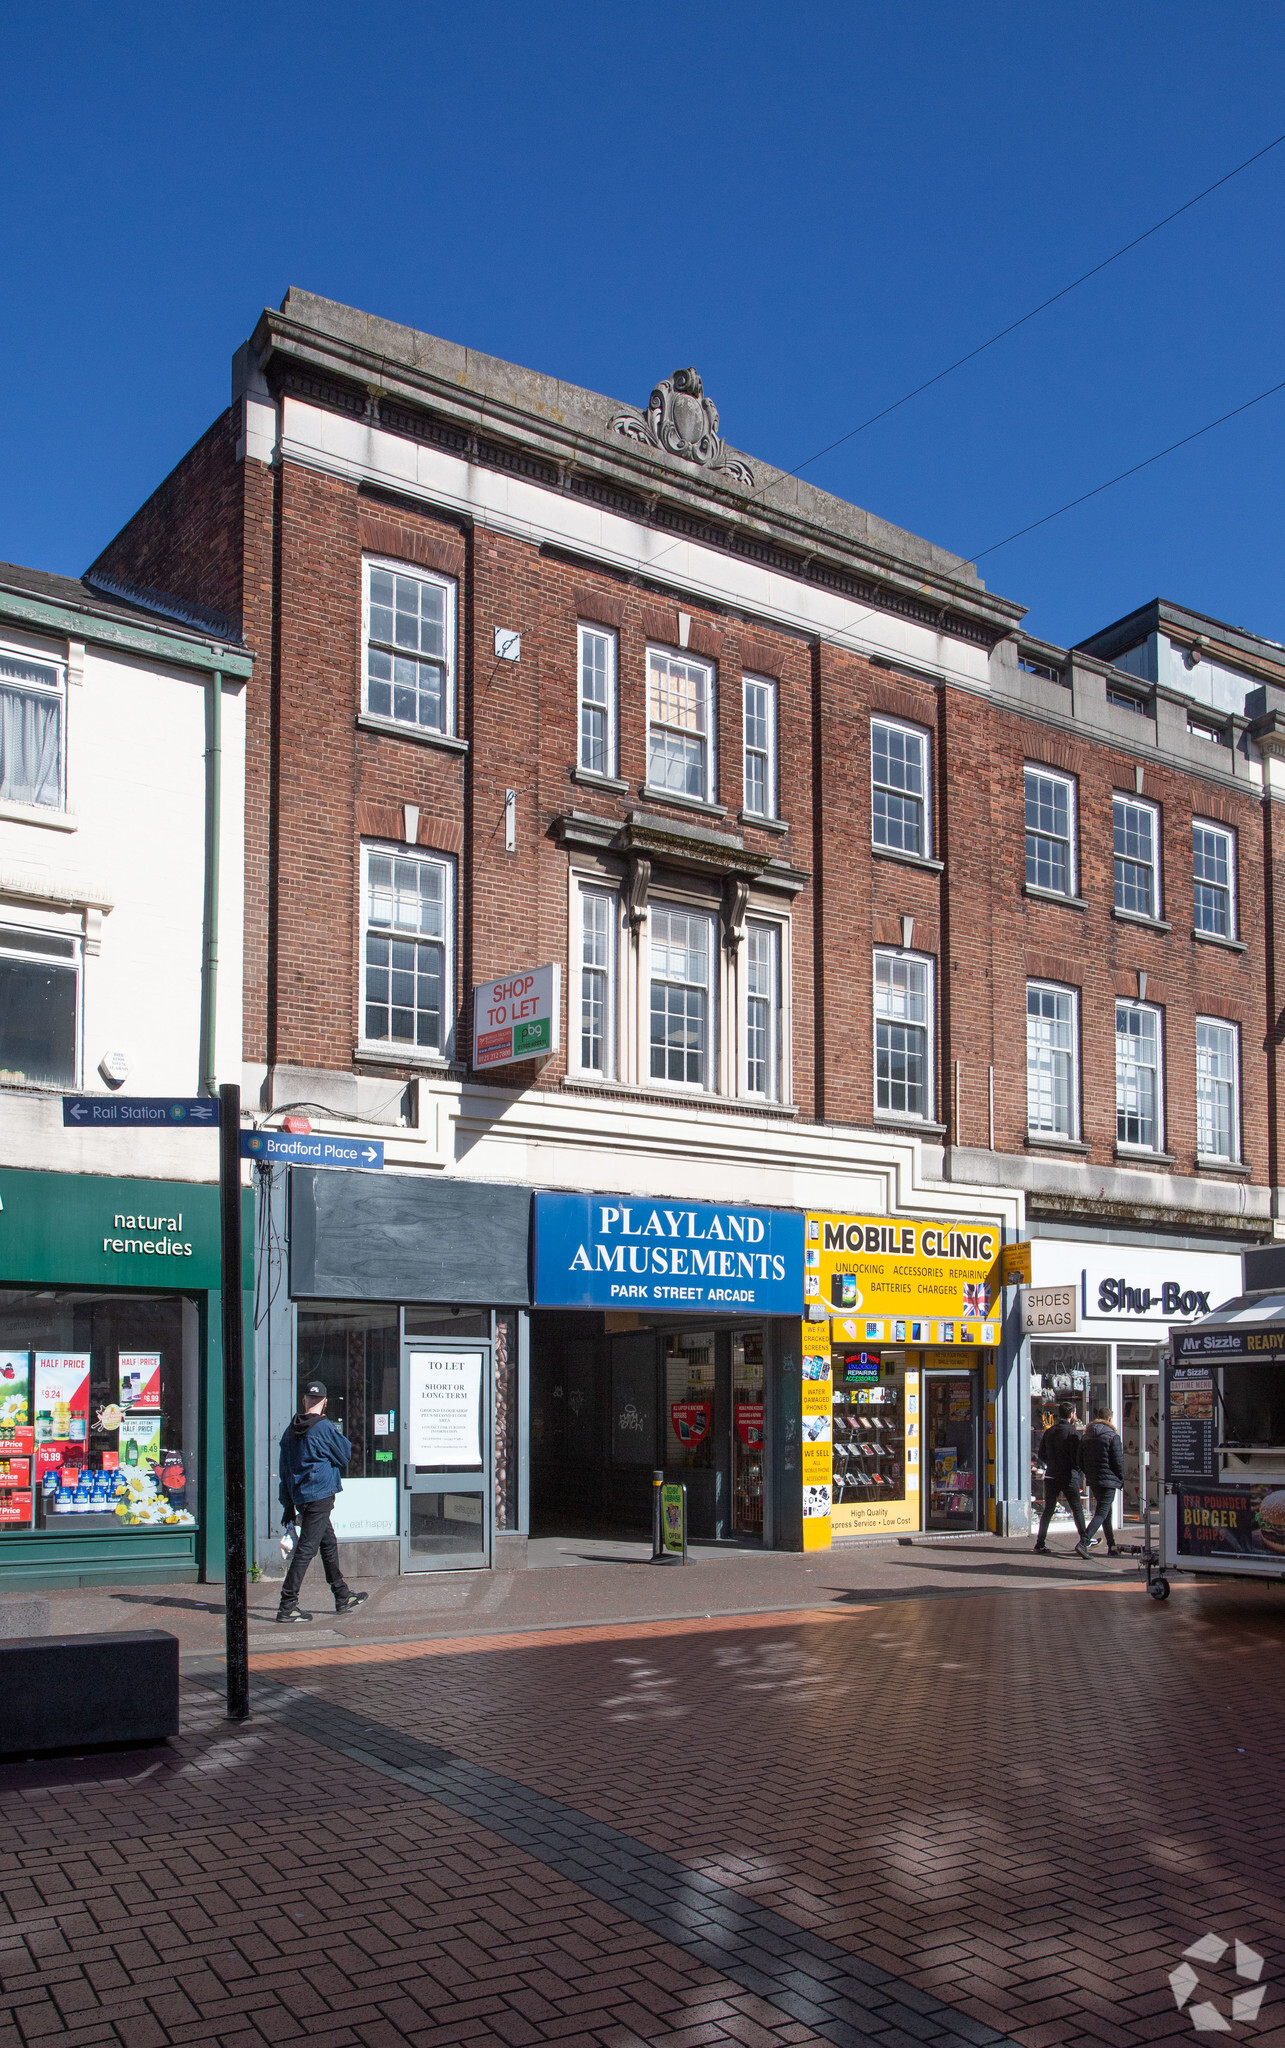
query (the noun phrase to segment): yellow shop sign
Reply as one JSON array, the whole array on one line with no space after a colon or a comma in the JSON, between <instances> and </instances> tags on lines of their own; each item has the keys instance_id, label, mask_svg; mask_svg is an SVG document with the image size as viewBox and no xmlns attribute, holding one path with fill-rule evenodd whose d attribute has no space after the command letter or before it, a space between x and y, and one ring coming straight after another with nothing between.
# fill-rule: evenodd
<instances>
[{"instance_id":1,"label":"yellow shop sign","mask_svg":"<svg viewBox=\"0 0 1285 2048\"><path fill-rule=\"evenodd\" d=\"M805 1304L842 1319L857 1341L920 1345L997 1344L1001 1281L1001 1232L996 1225L946 1221L808 1213L805 1228Z\"/></svg>"}]
</instances>

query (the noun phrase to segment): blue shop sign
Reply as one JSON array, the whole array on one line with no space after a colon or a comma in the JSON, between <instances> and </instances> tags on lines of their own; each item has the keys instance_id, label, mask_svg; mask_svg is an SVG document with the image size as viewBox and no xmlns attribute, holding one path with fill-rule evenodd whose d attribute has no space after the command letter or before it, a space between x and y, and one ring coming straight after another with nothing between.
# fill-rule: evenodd
<instances>
[{"instance_id":1,"label":"blue shop sign","mask_svg":"<svg viewBox=\"0 0 1285 2048\"><path fill-rule=\"evenodd\" d=\"M539 1192L535 1197L534 1302L540 1306L658 1309L799 1316L802 1312L804 1230L802 1213L644 1198Z\"/></svg>"}]
</instances>

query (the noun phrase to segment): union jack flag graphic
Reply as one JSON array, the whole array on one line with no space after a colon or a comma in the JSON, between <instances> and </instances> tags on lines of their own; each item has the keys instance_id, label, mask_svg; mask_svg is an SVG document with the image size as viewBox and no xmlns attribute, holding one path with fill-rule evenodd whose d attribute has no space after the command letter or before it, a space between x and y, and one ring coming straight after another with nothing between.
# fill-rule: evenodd
<instances>
[{"instance_id":1,"label":"union jack flag graphic","mask_svg":"<svg viewBox=\"0 0 1285 2048\"><path fill-rule=\"evenodd\" d=\"M963 1314L968 1317L984 1318L989 1314L990 1302L989 1286L985 1283L964 1284L963 1293Z\"/></svg>"}]
</instances>

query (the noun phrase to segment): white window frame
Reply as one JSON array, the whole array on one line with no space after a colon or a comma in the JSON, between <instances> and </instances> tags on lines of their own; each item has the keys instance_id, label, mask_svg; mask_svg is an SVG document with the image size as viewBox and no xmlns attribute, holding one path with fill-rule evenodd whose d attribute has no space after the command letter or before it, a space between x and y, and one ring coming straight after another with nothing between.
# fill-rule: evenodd
<instances>
[{"instance_id":1,"label":"white window frame","mask_svg":"<svg viewBox=\"0 0 1285 2048\"><path fill-rule=\"evenodd\" d=\"M1067 845L1067 887L1058 891L1051 885L1032 880L1026 871L1026 888L1074 899L1077 892L1077 821L1076 784L1074 778L1052 769L1041 763L1028 761L1024 765L1023 793L1024 797L1024 871L1030 858L1025 849L1025 839L1033 832L1038 839ZM1028 799L1027 778L1036 776L1060 787L1067 794L1068 826L1065 842L1060 840L1059 835L1030 825L1026 812Z\"/></svg>"},{"instance_id":2,"label":"white window frame","mask_svg":"<svg viewBox=\"0 0 1285 2048\"><path fill-rule=\"evenodd\" d=\"M616 1080L618 1072L619 1054L621 900L618 886L608 877L577 876L573 878L572 902L573 924L573 972L570 981L570 1002L573 1007L568 1019L569 1063L571 1070L587 1079ZM606 984L603 1029L603 1064L596 1067L585 1063L583 1056L583 1027L586 972L603 972ZM607 960L602 966L588 966L584 960L585 912L588 901L605 904L607 913Z\"/></svg>"},{"instance_id":3,"label":"white window frame","mask_svg":"<svg viewBox=\"0 0 1285 2048\"><path fill-rule=\"evenodd\" d=\"M926 860L932 858L932 769L931 734L924 728L877 713L871 716L870 737L871 810L872 845L904 858ZM922 792L917 799L891 782L880 782L876 777L875 733L879 729L917 740L922 748ZM923 842L917 851L894 845L889 839L879 839L876 833L875 799L880 789L901 800L920 803Z\"/></svg>"},{"instance_id":4,"label":"white window frame","mask_svg":"<svg viewBox=\"0 0 1285 2048\"><path fill-rule=\"evenodd\" d=\"M456 663L458 584L454 578L396 558L365 554L363 560L361 663L361 703L364 716L377 718L405 733L429 739L456 736ZM443 724L439 727L397 717L391 709L387 712L373 710L370 703L369 659L371 648L371 571L382 570L440 590L445 594L444 651L445 684ZM410 655L411 649L397 650L391 643L381 640L374 642L376 648ZM416 650L415 659L425 658Z\"/></svg>"},{"instance_id":5,"label":"white window frame","mask_svg":"<svg viewBox=\"0 0 1285 2048\"><path fill-rule=\"evenodd\" d=\"M646 786L648 793L680 803L714 803L717 786L717 762L716 757L717 677L715 664L686 652L650 642L646 650L646 743L647 747ZM705 744L703 785L699 793L678 789L652 780L652 732L682 734L684 729L652 718L652 671L654 659L681 665L703 674L705 681L704 713L705 717Z\"/></svg>"},{"instance_id":6,"label":"white window frame","mask_svg":"<svg viewBox=\"0 0 1285 2048\"><path fill-rule=\"evenodd\" d=\"M740 1043L741 1093L746 1099L779 1103L786 1093L786 1008L784 1000L785 975L787 970L787 932L779 919L752 915L746 921L739 968L742 985L740 996ZM753 942L766 935L770 945L769 965L771 984L766 997L768 1005L768 1087L763 1089L750 1086L751 1054L750 1045L751 1005L764 1000L761 991L751 989L750 949Z\"/></svg>"},{"instance_id":7,"label":"white window frame","mask_svg":"<svg viewBox=\"0 0 1285 2048\"><path fill-rule=\"evenodd\" d=\"M1162 920L1161 833L1161 816L1159 807L1136 796L1118 790L1113 792L1113 905L1120 916L1141 918L1156 922ZM1115 847L1116 817L1121 805L1127 811L1148 814L1152 822L1152 856L1150 862L1143 862L1128 854L1117 854ZM1119 903L1119 887L1114 866L1118 859L1128 860L1132 866L1150 868L1152 905L1147 912Z\"/></svg>"},{"instance_id":8,"label":"white window frame","mask_svg":"<svg viewBox=\"0 0 1285 2048\"><path fill-rule=\"evenodd\" d=\"M577 760L581 773L613 779L617 776L618 635L614 629L588 621L580 621L577 633ZM606 657L606 698L603 706L585 695L585 666L586 644L590 639L601 641ZM586 757L585 710L591 706L594 710L605 709L606 736L603 767L597 768Z\"/></svg>"},{"instance_id":9,"label":"white window frame","mask_svg":"<svg viewBox=\"0 0 1285 2048\"><path fill-rule=\"evenodd\" d=\"M1234 828L1200 817L1193 817L1193 927L1204 936L1234 940L1238 939L1237 836ZM1227 928L1225 933L1214 932L1199 923L1196 908L1196 891L1200 886L1219 887L1195 875L1195 835L1197 831L1207 832L1223 840L1226 846L1228 879L1227 886Z\"/></svg>"},{"instance_id":10,"label":"white window frame","mask_svg":"<svg viewBox=\"0 0 1285 2048\"><path fill-rule=\"evenodd\" d=\"M1196 1015L1196 1082L1197 1160L1213 1163L1239 1164L1241 1159L1241 1033L1239 1025L1219 1017ZM1206 1149L1201 1143L1202 1050L1200 1040L1202 1030L1229 1034L1231 1052L1230 1149L1224 1152ZM1227 1085L1222 1077L1216 1077L1215 1085Z\"/></svg>"},{"instance_id":11,"label":"white window frame","mask_svg":"<svg viewBox=\"0 0 1285 2048\"><path fill-rule=\"evenodd\" d=\"M453 856L393 842L363 841L361 847L359 937L359 1032L357 1053L403 1064L434 1066L448 1064L454 1055L457 1019L455 977L457 894L457 868ZM371 928L371 860L382 857L437 869L443 875L443 948L441 1034L441 1048L423 1047L411 1041L367 1037L367 935ZM380 927L374 930L398 935L396 927ZM399 934L406 938L433 936L406 932Z\"/></svg>"},{"instance_id":12,"label":"white window frame","mask_svg":"<svg viewBox=\"0 0 1285 2048\"><path fill-rule=\"evenodd\" d=\"M57 801L51 804L0 793L0 807L5 813L39 820L65 816L67 809L67 731L68 709L67 664L65 660L10 643L2 643L0 647L0 665L8 663L49 672L53 679L50 684L38 679L0 674L0 687L45 703L56 702L59 723Z\"/></svg>"},{"instance_id":13,"label":"white window frame","mask_svg":"<svg viewBox=\"0 0 1285 2048\"><path fill-rule=\"evenodd\" d=\"M748 673L743 675L742 696L743 808L746 816L774 820L778 813L777 776L777 682L772 678ZM764 746L750 745L749 731L751 691L764 692L766 703L766 737ZM752 808L749 799L751 759L761 759L764 765L765 803L762 808Z\"/></svg>"},{"instance_id":14,"label":"white window frame","mask_svg":"<svg viewBox=\"0 0 1285 2048\"><path fill-rule=\"evenodd\" d=\"M639 1067L644 1086L674 1090L690 1096L717 1096L721 1091L720 1030L722 983L720 933L720 922L717 910L679 901L659 899L648 907L645 972L641 979ZM708 926L707 969L704 989L706 997L705 1078L700 1083L653 1074L651 1025L653 985L656 979L654 963L658 917L673 915L703 920ZM699 987L696 983L669 983L665 985Z\"/></svg>"},{"instance_id":15,"label":"white window frame","mask_svg":"<svg viewBox=\"0 0 1285 2048\"><path fill-rule=\"evenodd\" d=\"M1032 977L1026 981L1027 1067L1027 1130L1031 1139L1051 1143L1078 1142L1080 1137L1080 1077L1081 1059L1080 1036L1080 993L1076 988ZM1069 1129L1063 1132L1054 1125L1046 1126L1032 1122L1031 1059L1031 1017L1029 1003L1032 992L1068 999L1070 1028L1069 1073L1067 1090ZM1056 1054L1066 1054L1065 1048L1053 1048Z\"/></svg>"},{"instance_id":16,"label":"white window frame","mask_svg":"<svg viewBox=\"0 0 1285 2048\"><path fill-rule=\"evenodd\" d=\"M1164 1014L1158 1006L1117 996L1115 1000L1116 1144L1118 1149L1146 1153L1162 1153L1164 1149ZM1122 1070L1120 1020L1122 1010L1126 1015L1149 1017L1154 1025L1155 1061L1150 1071L1154 1074L1154 1135L1151 1141L1121 1135L1121 1116L1128 1117L1131 1113L1127 1103L1122 1103L1121 1094L1129 1064L1146 1070L1146 1061L1126 1062Z\"/></svg>"},{"instance_id":17,"label":"white window frame","mask_svg":"<svg viewBox=\"0 0 1285 2048\"><path fill-rule=\"evenodd\" d=\"M874 1095L874 1115L880 1119L892 1119L910 1124L932 1122L934 1114L935 1088L935 963L930 956L893 947L875 947L872 961L872 1043ZM922 1032L924 1041L924 1108L922 1112L879 1106L879 1028L881 1023ZM880 965L884 963L905 963L923 971L925 1016L922 1021L895 1016L890 1010L880 1010Z\"/></svg>"},{"instance_id":18,"label":"white window frame","mask_svg":"<svg viewBox=\"0 0 1285 2048\"><path fill-rule=\"evenodd\" d=\"M0 904L0 956L38 966L52 963L73 968L75 980L74 1005L74 1041L72 1073L69 1081L41 1081L18 1076L0 1066L0 1089L53 1093L79 1089L83 1082L85 980L83 934L72 926L70 918L64 923L38 919L17 906ZM59 950L55 952L50 942L55 942Z\"/></svg>"}]
</instances>

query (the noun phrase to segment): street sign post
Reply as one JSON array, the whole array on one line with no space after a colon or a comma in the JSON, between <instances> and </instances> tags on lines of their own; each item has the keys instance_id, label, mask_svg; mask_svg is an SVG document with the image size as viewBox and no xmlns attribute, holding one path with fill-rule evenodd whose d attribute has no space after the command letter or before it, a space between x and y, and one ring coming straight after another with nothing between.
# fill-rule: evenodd
<instances>
[{"instance_id":1,"label":"street sign post","mask_svg":"<svg viewBox=\"0 0 1285 2048\"><path fill-rule=\"evenodd\" d=\"M223 1355L225 1534L225 1642L227 1717L242 1722L249 1716L247 1552L242 1276L242 1240L240 1138L240 1090L238 1084L223 1084L219 1091L221 1236L221 1292Z\"/></svg>"},{"instance_id":2,"label":"street sign post","mask_svg":"<svg viewBox=\"0 0 1285 2048\"><path fill-rule=\"evenodd\" d=\"M240 1135L240 1157L264 1164L288 1164L379 1171L384 1168L384 1143L380 1141L316 1134L301 1135L267 1130L243 1130Z\"/></svg>"},{"instance_id":3,"label":"street sign post","mask_svg":"<svg viewBox=\"0 0 1285 2048\"><path fill-rule=\"evenodd\" d=\"M65 1095L62 1099L64 1127L82 1129L119 1127L130 1128L165 1128L215 1131L219 1130L219 1103L213 1096L191 1098Z\"/></svg>"}]
</instances>

